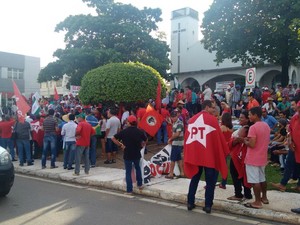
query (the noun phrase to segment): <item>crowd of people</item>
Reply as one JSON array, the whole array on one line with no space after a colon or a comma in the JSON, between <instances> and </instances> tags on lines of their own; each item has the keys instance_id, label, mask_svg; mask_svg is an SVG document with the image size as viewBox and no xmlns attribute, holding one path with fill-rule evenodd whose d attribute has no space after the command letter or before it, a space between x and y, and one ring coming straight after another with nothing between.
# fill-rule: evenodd
<instances>
[{"instance_id":1,"label":"crowd of people","mask_svg":"<svg viewBox=\"0 0 300 225\"><path fill-rule=\"evenodd\" d=\"M202 92L196 92L189 86L180 90L173 88L162 101L162 105L158 109L153 100L143 103L114 105L106 106L101 104L95 105L83 105L78 98L71 96L63 96L59 101L54 101L44 98L39 99L40 113L33 114L29 113L24 123L17 119L15 107L1 109L2 119L0 126L0 146L9 150L13 161L17 161L18 154L19 166L32 166L35 159L41 158L41 169L47 169L47 159L50 159L50 168L55 170L57 154L63 153L63 167L67 170L74 170L74 176L79 176L81 159L84 155L84 173L89 174L90 168L96 167L96 163L102 156L104 164L116 163L118 149L123 150L127 187L127 194L131 194L133 190L131 175L132 164L135 168L138 188L143 189L141 170L138 163L141 158L140 150L152 137L146 134L145 130L139 129L139 124L145 115L147 105L153 106L162 117L162 123L154 138L158 145L172 144L170 173L165 177L172 180L175 176L191 178L188 195L188 209L192 210L195 206L195 193L203 170L207 184L206 188L204 212L210 213L213 202L215 186L220 170L222 177L219 187L225 189L228 175L227 170L227 160L230 156L229 170L233 181L234 189L234 195L228 197L229 200L240 201L253 198L251 188L254 192L254 201L244 206L259 209L265 204L269 204L265 171L265 166L269 163L275 167L279 167L283 177L280 183L272 183L272 187L285 192L287 183L297 183L296 190L300 192L300 145L299 141L300 123L300 90L297 85L289 85L284 88L279 84L275 89L266 87L242 90L239 85L230 84L225 90L212 90L206 83ZM179 164L180 174L174 174L175 162ZM239 120L239 126L233 127L233 120ZM101 146L101 153L97 153L97 144ZM300 209L293 209L295 213L300 213Z\"/></svg>"}]
</instances>

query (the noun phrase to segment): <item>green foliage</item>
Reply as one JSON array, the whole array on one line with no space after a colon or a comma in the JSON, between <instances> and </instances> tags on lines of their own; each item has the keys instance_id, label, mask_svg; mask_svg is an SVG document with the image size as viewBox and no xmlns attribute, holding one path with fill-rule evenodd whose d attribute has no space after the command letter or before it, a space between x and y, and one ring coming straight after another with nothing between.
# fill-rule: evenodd
<instances>
[{"instance_id":1,"label":"green foliage","mask_svg":"<svg viewBox=\"0 0 300 225\"><path fill-rule=\"evenodd\" d=\"M121 62L138 61L151 66L157 70L163 77L167 78L167 72L170 62L168 56L169 48L164 40L151 35L158 32L156 23L160 21L161 10L157 9L145 8L140 10L133 6L120 3L116 3L112 0L83 0L88 6L95 9L97 15L82 15L70 16L56 26L55 32L65 32L65 38L66 48L56 50L54 54L58 59L59 64L63 67L63 71L71 77L70 82L73 85L79 85L83 76L90 70L109 63L116 62ZM52 77L50 73L45 73L49 70L45 70L42 80L46 77L49 81ZM63 76L59 73L58 76Z\"/></svg>"},{"instance_id":2,"label":"green foliage","mask_svg":"<svg viewBox=\"0 0 300 225\"><path fill-rule=\"evenodd\" d=\"M216 62L220 63L227 58L235 62L241 61L244 66L253 66L260 65L266 62L283 66L282 67L283 78L282 82L285 86L288 81L288 68L291 63L298 64L300 59L299 48L300 50L299 33L300 1L296 0L268 0L264 1L260 0L253 0L249 1L239 0L215 0L208 11L205 14L202 25L204 38L203 41L204 47L211 52L216 51Z\"/></svg>"},{"instance_id":3,"label":"green foliage","mask_svg":"<svg viewBox=\"0 0 300 225\"><path fill-rule=\"evenodd\" d=\"M111 63L89 71L83 78L81 84L81 89L78 95L85 105L90 103L95 104L100 102L105 103L113 102L118 103L128 103L146 101L151 98L155 100L158 80L162 83L162 99L165 95L166 87L159 73L154 69L141 63L136 63L130 62L128 63Z\"/></svg>"}]
</instances>

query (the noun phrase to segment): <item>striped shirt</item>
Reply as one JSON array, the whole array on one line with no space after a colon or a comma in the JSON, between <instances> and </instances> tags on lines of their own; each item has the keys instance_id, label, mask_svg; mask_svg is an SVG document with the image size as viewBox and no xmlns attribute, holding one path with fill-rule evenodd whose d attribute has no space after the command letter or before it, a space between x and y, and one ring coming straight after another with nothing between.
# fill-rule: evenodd
<instances>
[{"instance_id":1,"label":"striped shirt","mask_svg":"<svg viewBox=\"0 0 300 225\"><path fill-rule=\"evenodd\" d=\"M46 134L54 134L55 136L56 132L57 122L54 118L53 116L50 116L46 117L43 123L43 127L45 135Z\"/></svg>"},{"instance_id":2,"label":"striped shirt","mask_svg":"<svg viewBox=\"0 0 300 225\"><path fill-rule=\"evenodd\" d=\"M184 135L183 137L184 133L183 135L184 128L183 123L179 118L173 125L172 129L173 133L174 134L178 132L180 132L180 135L172 141L172 145L175 146L183 146L184 140Z\"/></svg>"}]
</instances>

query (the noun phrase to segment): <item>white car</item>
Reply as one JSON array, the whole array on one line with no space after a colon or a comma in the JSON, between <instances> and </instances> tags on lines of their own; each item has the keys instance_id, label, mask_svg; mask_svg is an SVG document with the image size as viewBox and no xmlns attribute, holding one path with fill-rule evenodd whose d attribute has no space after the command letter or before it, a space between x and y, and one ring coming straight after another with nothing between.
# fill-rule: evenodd
<instances>
[{"instance_id":1,"label":"white car","mask_svg":"<svg viewBox=\"0 0 300 225\"><path fill-rule=\"evenodd\" d=\"M6 196L10 191L11 187L13 186L15 174L14 172L14 168L11 157L8 151L1 147L0 148L0 197Z\"/></svg>"}]
</instances>

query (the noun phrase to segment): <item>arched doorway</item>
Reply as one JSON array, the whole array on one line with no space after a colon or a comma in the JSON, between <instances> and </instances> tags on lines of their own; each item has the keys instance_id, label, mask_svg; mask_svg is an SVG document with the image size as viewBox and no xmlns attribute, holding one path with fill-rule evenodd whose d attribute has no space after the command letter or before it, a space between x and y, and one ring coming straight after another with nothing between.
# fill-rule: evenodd
<instances>
[{"instance_id":1,"label":"arched doorway","mask_svg":"<svg viewBox=\"0 0 300 225\"><path fill-rule=\"evenodd\" d=\"M277 84L281 83L281 72L277 70L271 70L267 72L262 76L262 77L259 82L259 86L261 87L266 86L270 88L272 87L276 87Z\"/></svg>"},{"instance_id":2,"label":"arched doorway","mask_svg":"<svg viewBox=\"0 0 300 225\"><path fill-rule=\"evenodd\" d=\"M210 80L209 80L206 82L212 90L215 90L216 88L216 84L217 82L234 81L236 86L237 84L244 88L245 84L245 76L236 74L228 74L226 75L221 75ZM204 83L203 85L203 91L204 89Z\"/></svg>"},{"instance_id":3,"label":"arched doorway","mask_svg":"<svg viewBox=\"0 0 300 225\"><path fill-rule=\"evenodd\" d=\"M192 90L196 92L196 93L200 90L200 86L197 80L193 78L188 78L184 80L183 81L181 84L181 88L186 88L184 87L190 86Z\"/></svg>"}]
</instances>

